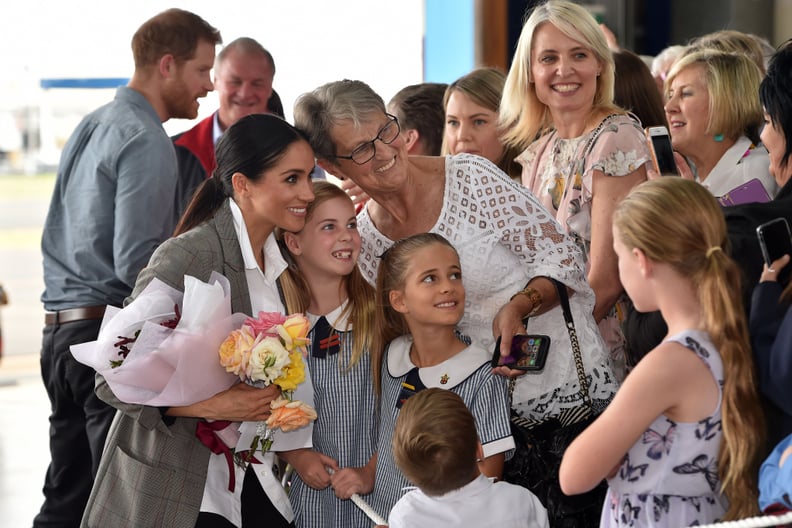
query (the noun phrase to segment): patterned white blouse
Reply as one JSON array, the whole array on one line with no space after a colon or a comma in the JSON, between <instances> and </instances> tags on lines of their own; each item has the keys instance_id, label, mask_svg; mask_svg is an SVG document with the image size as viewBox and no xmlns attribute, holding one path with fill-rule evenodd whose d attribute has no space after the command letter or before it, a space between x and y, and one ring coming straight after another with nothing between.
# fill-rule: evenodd
<instances>
[{"instance_id":1,"label":"patterned white blouse","mask_svg":"<svg viewBox=\"0 0 792 528\"><path fill-rule=\"evenodd\" d=\"M608 177L622 177L637 170L651 159L648 148L640 123L637 119L625 114L612 114L604 119L599 126L584 135L574 138L560 138L555 131L548 133L530 145L516 160L523 165L522 182L554 216L580 247L588 263L591 243L591 209L593 197L593 172L600 171ZM611 365L618 378L623 379L625 372L624 338L621 326L627 307L627 298L624 294L598 326L609 349Z\"/></svg>"}]
</instances>

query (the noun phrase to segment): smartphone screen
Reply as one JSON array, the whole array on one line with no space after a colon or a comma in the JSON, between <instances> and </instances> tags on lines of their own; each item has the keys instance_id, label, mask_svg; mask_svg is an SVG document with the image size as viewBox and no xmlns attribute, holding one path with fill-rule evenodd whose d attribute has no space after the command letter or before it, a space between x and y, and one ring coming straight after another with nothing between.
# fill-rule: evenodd
<instances>
[{"instance_id":1,"label":"smartphone screen","mask_svg":"<svg viewBox=\"0 0 792 528\"><path fill-rule=\"evenodd\" d=\"M650 144L657 167L657 169L661 175L679 175L674 158L672 145L668 131L665 127L660 127L651 127L646 130L647 137L650 139Z\"/></svg>"},{"instance_id":2,"label":"smartphone screen","mask_svg":"<svg viewBox=\"0 0 792 528\"><path fill-rule=\"evenodd\" d=\"M789 226L785 218L778 218L757 227L757 234L765 262L769 266L776 260L785 254L792 255L792 237Z\"/></svg>"},{"instance_id":3,"label":"smartphone screen","mask_svg":"<svg viewBox=\"0 0 792 528\"><path fill-rule=\"evenodd\" d=\"M509 356L500 356L500 350L501 338L497 340L492 362L493 367L504 365L513 369L533 371L539 371L543 369L545 364L550 343L550 336L542 335L513 335Z\"/></svg>"}]
</instances>

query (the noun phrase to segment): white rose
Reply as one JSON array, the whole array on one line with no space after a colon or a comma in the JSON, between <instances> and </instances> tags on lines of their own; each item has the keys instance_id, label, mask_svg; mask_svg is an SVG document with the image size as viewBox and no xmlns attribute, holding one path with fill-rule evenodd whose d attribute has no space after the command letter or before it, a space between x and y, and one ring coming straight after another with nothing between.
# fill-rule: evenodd
<instances>
[{"instance_id":1,"label":"white rose","mask_svg":"<svg viewBox=\"0 0 792 528\"><path fill-rule=\"evenodd\" d=\"M248 378L254 381L262 381L268 385L274 380L282 375L284 367L289 365L290 361L288 352L281 343L281 340L275 337L265 337L253 347L249 360L247 374Z\"/></svg>"}]
</instances>

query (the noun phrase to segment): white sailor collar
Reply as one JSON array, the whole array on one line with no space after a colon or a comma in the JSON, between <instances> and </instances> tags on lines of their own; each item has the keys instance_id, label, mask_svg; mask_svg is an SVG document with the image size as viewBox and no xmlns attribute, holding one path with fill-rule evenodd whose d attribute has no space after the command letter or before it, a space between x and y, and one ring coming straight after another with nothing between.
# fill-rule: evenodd
<instances>
[{"instance_id":1,"label":"white sailor collar","mask_svg":"<svg viewBox=\"0 0 792 528\"><path fill-rule=\"evenodd\" d=\"M242 255L244 264L246 270L260 270L249 238L248 233L241 210L234 200L229 198L230 207L232 214L234 226ZM273 284L288 266L280 251L274 233L271 233L265 241L264 248L264 260L266 264L263 275L267 281Z\"/></svg>"},{"instance_id":2,"label":"white sailor collar","mask_svg":"<svg viewBox=\"0 0 792 528\"><path fill-rule=\"evenodd\" d=\"M351 323L348 327L348 314L342 314L350 301L347 299L339 306L324 316L332 328L338 332L347 332L352 330ZM306 311L305 314L309 321L311 326L312 331L316 323L321 316Z\"/></svg>"},{"instance_id":3,"label":"white sailor collar","mask_svg":"<svg viewBox=\"0 0 792 528\"><path fill-rule=\"evenodd\" d=\"M421 382L428 388L433 387L447 389L453 388L468 378L484 364L489 363L492 355L478 343L474 342L472 344L442 363L429 367L418 368L418 372ZM393 340L388 347L387 356L388 373L395 378L402 377L417 366L411 362L409 353L413 340L411 335L404 335Z\"/></svg>"}]
</instances>

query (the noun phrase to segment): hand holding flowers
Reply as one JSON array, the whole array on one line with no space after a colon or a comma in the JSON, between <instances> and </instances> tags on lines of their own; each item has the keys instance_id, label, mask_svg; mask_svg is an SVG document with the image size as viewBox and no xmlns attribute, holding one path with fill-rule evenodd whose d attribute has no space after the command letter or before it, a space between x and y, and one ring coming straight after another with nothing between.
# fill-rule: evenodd
<instances>
[{"instance_id":1,"label":"hand holding flowers","mask_svg":"<svg viewBox=\"0 0 792 528\"><path fill-rule=\"evenodd\" d=\"M244 382L255 387L278 386L283 393L270 404L271 414L268 420L259 422L253 440L248 449L236 451L249 451L242 461L249 460L256 450L267 451L272 447L272 431L279 428L285 432L301 428L316 419L316 412L312 407L292 398L292 393L305 379L305 365L303 359L308 342L307 335L311 325L303 315L297 314L286 317L281 314L261 312L256 319L250 318L238 329L232 331L219 348L220 363L227 371L236 374Z\"/></svg>"}]
</instances>

